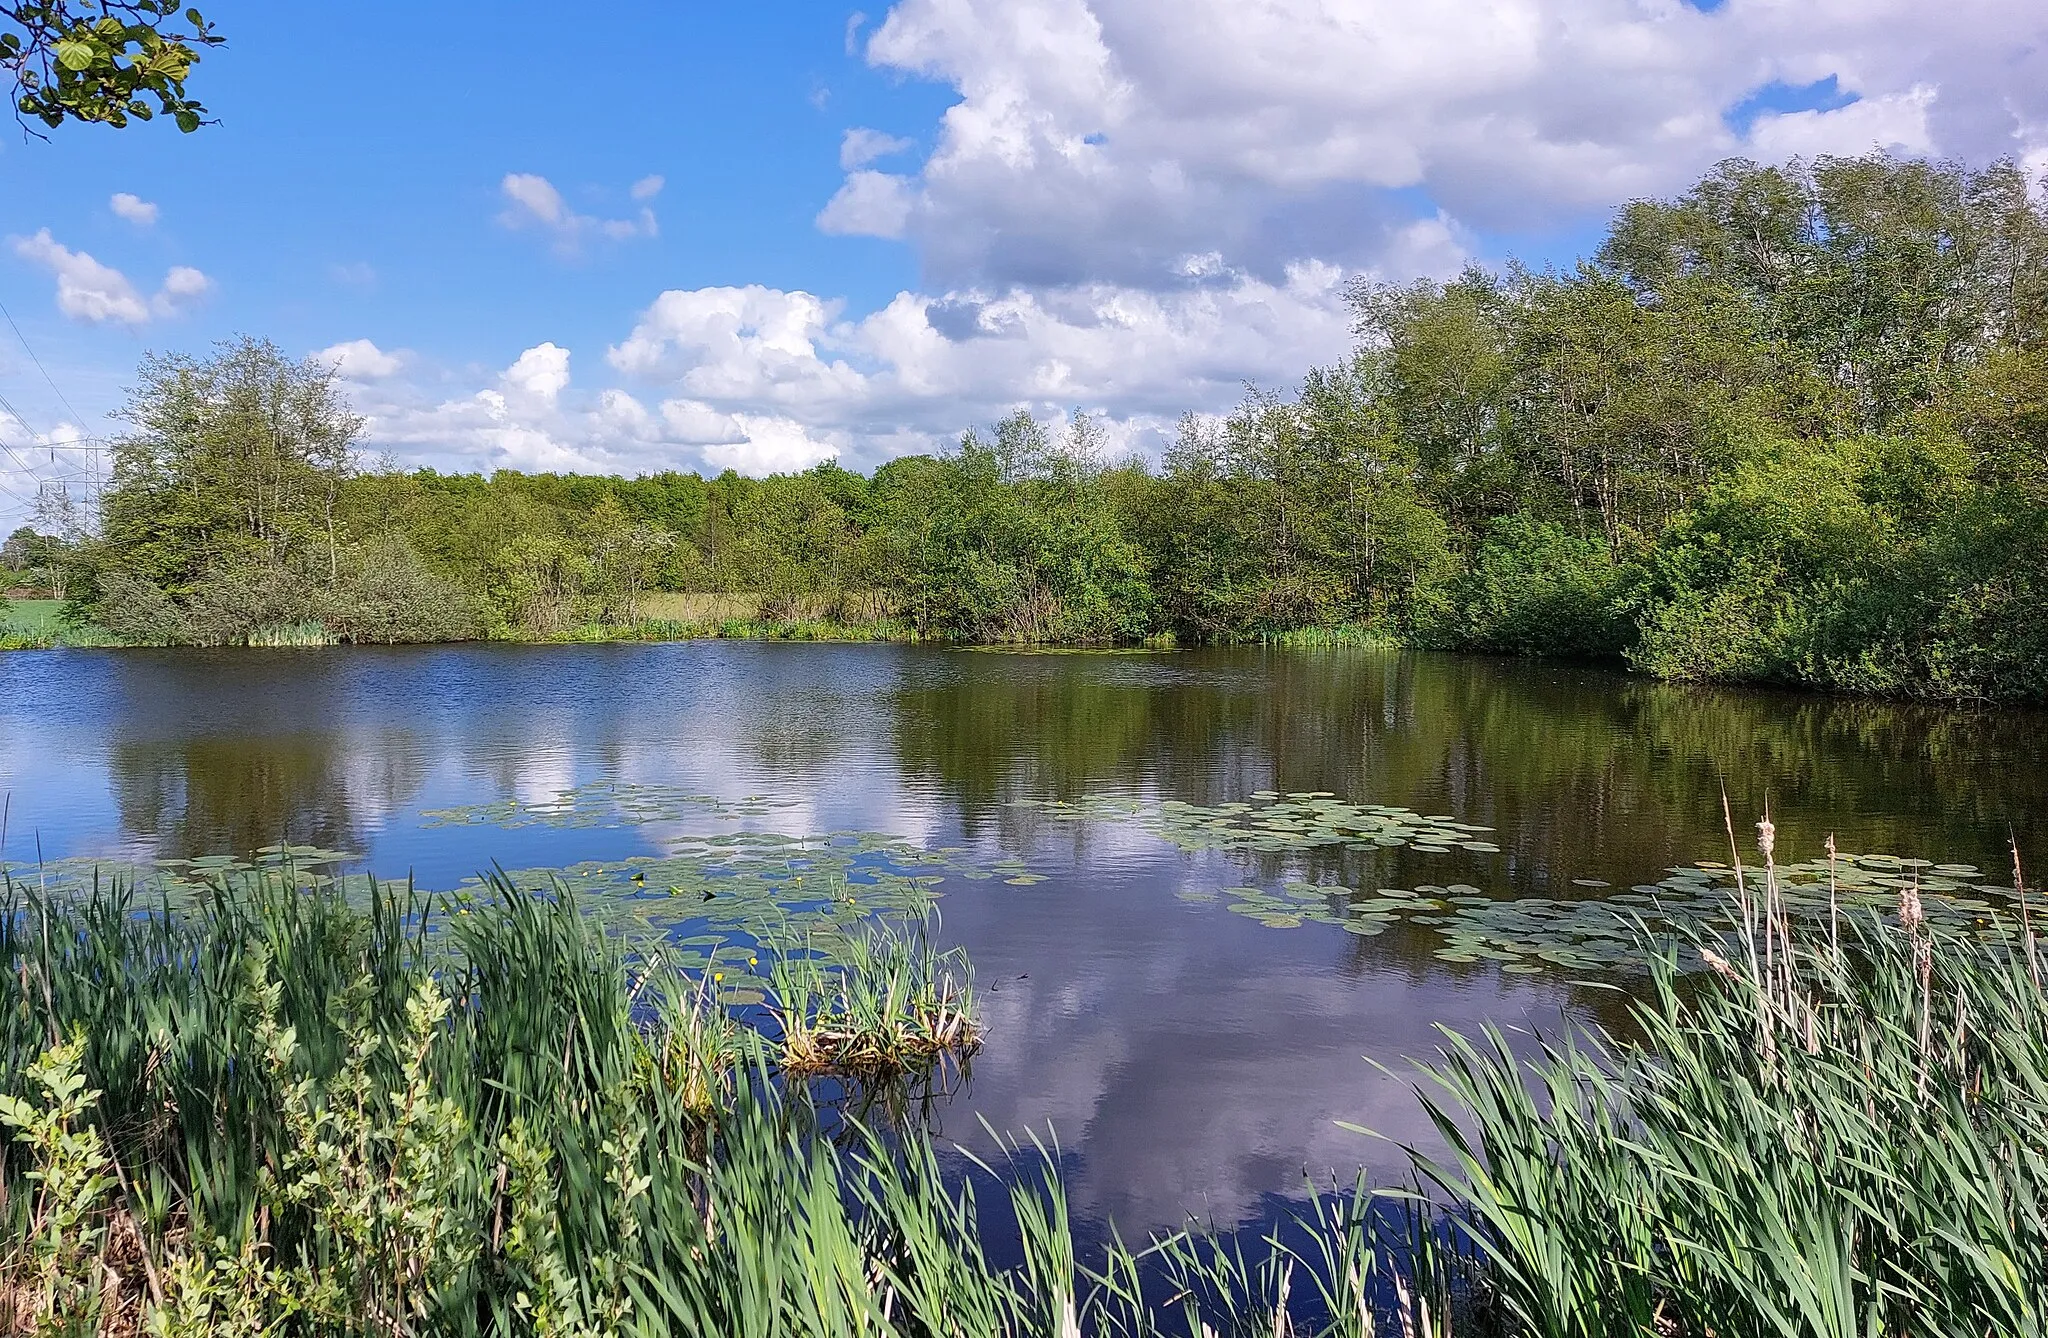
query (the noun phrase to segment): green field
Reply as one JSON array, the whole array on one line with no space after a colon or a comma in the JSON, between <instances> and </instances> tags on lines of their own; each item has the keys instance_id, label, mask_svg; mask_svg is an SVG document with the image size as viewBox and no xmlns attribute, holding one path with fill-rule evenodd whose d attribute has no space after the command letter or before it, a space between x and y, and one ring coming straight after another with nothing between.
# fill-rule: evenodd
<instances>
[{"instance_id":1,"label":"green field","mask_svg":"<svg viewBox=\"0 0 2048 1338\"><path fill-rule=\"evenodd\" d=\"M53 634L61 630L60 616L64 601L52 599L29 599L25 600L7 600L0 609L0 623L10 628L37 634Z\"/></svg>"},{"instance_id":2,"label":"green field","mask_svg":"<svg viewBox=\"0 0 2048 1338\"><path fill-rule=\"evenodd\" d=\"M89 625L81 627L68 626L61 620L65 601L53 599L26 599L0 601L0 650L8 649L103 646L123 644L100 627Z\"/></svg>"}]
</instances>

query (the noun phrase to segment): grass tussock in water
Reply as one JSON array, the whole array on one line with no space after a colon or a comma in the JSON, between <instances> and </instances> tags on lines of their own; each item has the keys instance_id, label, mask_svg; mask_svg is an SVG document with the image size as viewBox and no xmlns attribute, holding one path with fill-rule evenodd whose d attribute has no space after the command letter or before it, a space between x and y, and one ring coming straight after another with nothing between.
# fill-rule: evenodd
<instances>
[{"instance_id":1,"label":"grass tussock in water","mask_svg":"<svg viewBox=\"0 0 2048 1338\"><path fill-rule=\"evenodd\" d=\"M1056 1149L1011 1146L1002 1213L985 1214L914 1122L888 1130L817 1105L796 1075L830 1069L844 1085L916 1070L977 1040L966 965L913 930L874 937L836 973L801 955L772 963L758 1030L715 1004L714 987L649 951L630 957L567 903L509 893L430 929L420 907L389 891L354 911L339 896L259 883L180 916L145 913L111 890L58 911L21 899L0 932L9 990L0 1013L6 1291L0 1318L44 1332L291 1334L1189 1335L1349 1338L2043 1334L2048 1319L2048 996L2032 923L1991 943L1937 926L1909 884L1886 916L1846 910L1810 933L1787 913L1766 840L1763 878L1739 882L1730 924L1655 955L1625 1031L1588 1030L1532 1052L1499 1032L1450 1039L1419 1085L1447 1151L1415 1154L1411 1190L1324 1192L1264 1239L1199 1232L1083 1253L1069 1219Z\"/></svg>"},{"instance_id":2,"label":"grass tussock in water","mask_svg":"<svg viewBox=\"0 0 2048 1338\"><path fill-rule=\"evenodd\" d=\"M924 1070L951 1058L969 1056L981 1045L978 1012L966 958L956 951L939 953L928 940L929 921L904 930L886 923L844 945L837 967L810 953L782 954L771 967L771 990L783 1071L803 1078L842 1073L870 1079Z\"/></svg>"}]
</instances>

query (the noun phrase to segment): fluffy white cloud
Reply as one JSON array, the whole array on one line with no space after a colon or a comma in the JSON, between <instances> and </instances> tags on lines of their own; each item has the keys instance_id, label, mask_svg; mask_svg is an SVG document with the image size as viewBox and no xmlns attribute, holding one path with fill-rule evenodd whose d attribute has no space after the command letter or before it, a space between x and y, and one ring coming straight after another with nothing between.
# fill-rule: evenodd
<instances>
[{"instance_id":1,"label":"fluffy white cloud","mask_svg":"<svg viewBox=\"0 0 2048 1338\"><path fill-rule=\"evenodd\" d=\"M118 192L110 196L109 207L115 215L140 227L152 227L159 217L159 208L155 203L144 201L132 193Z\"/></svg>"},{"instance_id":2,"label":"fluffy white cloud","mask_svg":"<svg viewBox=\"0 0 2048 1338\"><path fill-rule=\"evenodd\" d=\"M771 411L730 413L708 402L680 396L664 399L653 409L617 386L586 397L573 392L570 351L550 342L528 348L479 390L449 393L471 374L442 372L435 387L432 369L417 369L419 380L395 377L397 360L364 340L322 351L351 381L352 398L365 419L365 442L412 462L466 470L506 468L576 472L631 472L670 468L738 469L751 474L802 468L840 453L836 434L822 435L802 419Z\"/></svg>"},{"instance_id":3,"label":"fluffy white cloud","mask_svg":"<svg viewBox=\"0 0 2048 1338\"><path fill-rule=\"evenodd\" d=\"M806 406L843 403L860 395L865 378L843 360L827 361L818 353L837 308L808 293L791 293L756 286L667 291L655 299L626 340L611 350L608 358L618 370L642 377L662 379L698 399Z\"/></svg>"},{"instance_id":4,"label":"fluffy white cloud","mask_svg":"<svg viewBox=\"0 0 2048 1338\"><path fill-rule=\"evenodd\" d=\"M830 234L871 236L891 239L903 237L913 206L914 198L907 178L871 170L853 172L817 217L818 228Z\"/></svg>"},{"instance_id":5,"label":"fluffy white cloud","mask_svg":"<svg viewBox=\"0 0 2048 1338\"><path fill-rule=\"evenodd\" d=\"M395 375L404 366L404 359L396 353L387 353L366 337L330 346L316 354L316 358L329 364L342 378L352 381L376 381Z\"/></svg>"},{"instance_id":6,"label":"fluffy white cloud","mask_svg":"<svg viewBox=\"0 0 2048 1338\"><path fill-rule=\"evenodd\" d=\"M208 294L213 286L212 280L199 269L188 266L174 266L167 273L164 283L153 304L159 314L173 314L196 302Z\"/></svg>"},{"instance_id":7,"label":"fluffy white cloud","mask_svg":"<svg viewBox=\"0 0 2048 1338\"><path fill-rule=\"evenodd\" d=\"M839 156L840 168L850 171L864 167L882 158L900 153L913 147L913 141L868 128L857 127L848 129L843 136Z\"/></svg>"},{"instance_id":8,"label":"fluffy white cloud","mask_svg":"<svg viewBox=\"0 0 2048 1338\"><path fill-rule=\"evenodd\" d=\"M762 288L671 291L659 296L608 358L625 374L677 387L693 398L736 408L775 405L823 424L865 418L872 430L894 423L948 432L1004 407L1026 402L1055 408L1077 403L1164 414L1212 402L1220 385L1234 395L1245 378L1291 379L1310 363L1340 355L1350 338L1341 296L1342 270L1311 261L1294 267L1278 285L1236 272L1172 293L1096 284L1045 290L957 291L938 298L903 292L883 309L856 322L839 321L836 307L811 294Z\"/></svg>"},{"instance_id":9,"label":"fluffy white cloud","mask_svg":"<svg viewBox=\"0 0 2048 1338\"><path fill-rule=\"evenodd\" d=\"M13 239L15 254L50 271L57 280L56 304L66 317L98 324L114 323L140 327L154 318L180 314L211 291L212 281L200 270L187 266L173 266L156 294L146 301L124 273L104 264L85 252L73 251L54 240L46 227L32 236Z\"/></svg>"},{"instance_id":10,"label":"fluffy white cloud","mask_svg":"<svg viewBox=\"0 0 2048 1338\"><path fill-rule=\"evenodd\" d=\"M569 383L569 352L550 341L525 350L503 375L503 383L510 390L545 405L554 405L560 393Z\"/></svg>"},{"instance_id":11,"label":"fluffy white cloud","mask_svg":"<svg viewBox=\"0 0 2048 1338\"><path fill-rule=\"evenodd\" d=\"M47 228L30 237L14 239L15 254L49 270L57 279L56 303L60 311L71 318L97 323L145 324L151 317L151 309L125 275L82 252L74 252L55 241Z\"/></svg>"},{"instance_id":12,"label":"fluffy white cloud","mask_svg":"<svg viewBox=\"0 0 2048 1338\"><path fill-rule=\"evenodd\" d=\"M500 182L500 192L507 204L498 221L510 228L537 227L553 236L557 249L568 255L578 251L586 237L597 236L615 240L653 237L659 232L656 216L644 203L633 218L607 219L574 212L559 191L545 176L523 173L509 173ZM662 177L646 177L633 185L632 194L635 201L648 201L661 189Z\"/></svg>"},{"instance_id":13,"label":"fluffy white cloud","mask_svg":"<svg viewBox=\"0 0 2048 1338\"><path fill-rule=\"evenodd\" d=\"M916 177L871 181L860 163L819 221L827 229L913 237L930 272L944 284L1174 283L1180 256L1216 251L1228 265L1274 276L1287 262L1311 256L1353 265L1381 262L1424 197L1462 225L1494 231L1530 228L1679 186L1720 156L1862 151L1882 145L1981 159L2036 150L2048 115L2048 8L1975 0L1930 7L1913 0L1730 0L1708 11L1678 0L1264 0L901 0L867 41L871 64L948 83L960 96L938 126L937 146ZM1855 102L1836 110L1730 117L1762 90L1810 85L1830 76Z\"/></svg>"},{"instance_id":14,"label":"fluffy white cloud","mask_svg":"<svg viewBox=\"0 0 2048 1338\"><path fill-rule=\"evenodd\" d=\"M1359 273L1447 275L1490 245L1683 185L1718 158L1896 150L2048 165L2048 11L1997 0L1957 0L1936 10L1909 0L1726 0L1710 8L1672 0L898 0L878 26L848 21L873 66L943 82L956 93L918 163L907 140L856 126L839 143L843 182L815 218L821 231L907 240L929 285L862 315L828 295L753 285L670 290L655 297L605 355L607 386L578 387L565 347L538 343L506 368L442 374L431 390L397 375L376 383L372 435L466 467L782 470L836 455L857 466L941 445L1014 409L1098 415L1113 450L1157 448L1182 412L1225 409L1248 381L1284 385L1350 347L1344 280ZM503 180L507 224L544 229L568 252L590 237L652 235L654 222L579 216L545 177L515 174ZM658 177L632 188L651 201Z\"/></svg>"},{"instance_id":15,"label":"fluffy white cloud","mask_svg":"<svg viewBox=\"0 0 2048 1338\"><path fill-rule=\"evenodd\" d=\"M1759 116L1750 131L1750 143L1759 157L1774 160L1875 147L1905 154L1922 155L1936 151L1928 116L1938 95L1933 85L1922 83L1900 93L1864 99L1836 109L1800 111Z\"/></svg>"},{"instance_id":16,"label":"fluffy white cloud","mask_svg":"<svg viewBox=\"0 0 2048 1338\"><path fill-rule=\"evenodd\" d=\"M436 465L640 471L673 468L762 472L800 468L833 456L863 468L908 451L939 449L1020 407L1056 419L1077 410L1095 416L1113 453L1159 450L1184 411L1217 411L1239 398L1246 380L1288 384L1308 366L1340 357L1350 344L1350 318L1341 296L1347 272L1325 262L1300 262L1273 282L1196 257L1203 281L1164 291L1103 284L899 294L878 312L849 320L840 304L809 293L757 286L675 290L659 294L605 359L622 384L580 392L573 382L570 350L551 342L533 345L476 390L477 373L443 374L441 388L381 373L391 358L365 341L336 346L322 355L349 370L370 442ZM1443 270L1462 256L1439 224L1418 225L1411 252Z\"/></svg>"},{"instance_id":17,"label":"fluffy white cloud","mask_svg":"<svg viewBox=\"0 0 2048 1338\"><path fill-rule=\"evenodd\" d=\"M837 445L814 438L804 426L792 419L741 415L734 419L742 434L739 440L707 446L701 452L706 463L719 470L730 468L744 474L756 475L803 470L840 454Z\"/></svg>"}]
</instances>

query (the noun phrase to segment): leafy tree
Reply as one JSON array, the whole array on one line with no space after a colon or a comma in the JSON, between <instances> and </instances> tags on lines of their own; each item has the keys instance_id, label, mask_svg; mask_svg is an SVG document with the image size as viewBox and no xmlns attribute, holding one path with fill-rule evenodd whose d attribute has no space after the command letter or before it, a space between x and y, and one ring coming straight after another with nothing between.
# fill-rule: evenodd
<instances>
[{"instance_id":1,"label":"leafy tree","mask_svg":"<svg viewBox=\"0 0 2048 1338\"><path fill-rule=\"evenodd\" d=\"M338 391L330 367L312 360L293 361L268 342L244 338L220 344L210 358L151 355L121 415L135 428L115 444L111 483L101 502L101 534L91 550L100 587L93 601L101 618L119 618L108 606L145 585L159 590L174 605L204 612L202 638L237 639L268 620L298 621L317 616L309 591L334 588L340 577L339 493L352 467L352 447L361 424Z\"/></svg>"},{"instance_id":2,"label":"leafy tree","mask_svg":"<svg viewBox=\"0 0 2048 1338\"><path fill-rule=\"evenodd\" d=\"M0 0L0 70L10 80L17 119L54 129L73 121L123 127L132 119L147 121L163 113L188 134L206 123L206 108L186 93L186 82L204 50L225 42L196 8L181 8L179 0Z\"/></svg>"}]
</instances>

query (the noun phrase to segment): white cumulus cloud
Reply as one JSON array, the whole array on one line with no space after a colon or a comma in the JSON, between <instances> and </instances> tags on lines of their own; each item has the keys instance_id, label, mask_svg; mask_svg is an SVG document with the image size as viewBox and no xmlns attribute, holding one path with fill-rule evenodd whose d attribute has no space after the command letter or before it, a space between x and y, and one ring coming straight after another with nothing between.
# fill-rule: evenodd
<instances>
[{"instance_id":1,"label":"white cumulus cloud","mask_svg":"<svg viewBox=\"0 0 2048 1338\"><path fill-rule=\"evenodd\" d=\"M545 405L553 406L561 391L569 385L569 352L550 341L525 350L504 374L502 380L507 389Z\"/></svg>"},{"instance_id":2,"label":"white cumulus cloud","mask_svg":"<svg viewBox=\"0 0 2048 1338\"><path fill-rule=\"evenodd\" d=\"M398 354L384 351L366 337L329 346L316 354L316 358L329 364L342 378L352 381L376 381L396 375L404 365L404 359Z\"/></svg>"},{"instance_id":3,"label":"white cumulus cloud","mask_svg":"<svg viewBox=\"0 0 2048 1338\"><path fill-rule=\"evenodd\" d=\"M140 227L148 228L154 225L159 218L159 207L155 203L142 200L134 194L126 192L117 192L110 197L109 207L115 215Z\"/></svg>"},{"instance_id":4,"label":"white cumulus cloud","mask_svg":"<svg viewBox=\"0 0 2048 1338\"><path fill-rule=\"evenodd\" d=\"M901 153L913 147L913 141L868 128L856 127L847 130L842 137L839 159L841 168L849 171L864 167L882 158Z\"/></svg>"},{"instance_id":5,"label":"white cumulus cloud","mask_svg":"<svg viewBox=\"0 0 2048 1338\"><path fill-rule=\"evenodd\" d=\"M558 251L574 255L589 236L618 240L655 237L659 230L655 213L645 204L630 218L608 218L576 213L548 178L530 173L508 173L500 182L500 192L507 205L499 215L499 222L510 228L538 227L552 236ZM661 189L662 177L645 177L631 188L635 201L648 201Z\"/></svg>"},{"instance_id":6,"label":"white cumulus cloud","mask_svg":"<svg viewBox=\"0 0 2048 1338\"><path fill-rule=\"evenodd\" d=\"M1140 0L899 0L864 45L871 65L947 84L959 97L940 117L934 151L916 174L877 184L858 161L819 225L914 239L928 272L944 283L1176 282L1179 257L1216 251L1228 265L1272 275L1308 256L1353 265L1380 263L1407 223L1440 209L1459 226L1497 232L1540 228L1682 186L1720 157L1897 149L1976 159L2037 151L2048 114L2048 7L1979 0L1932 6L1909 0L1789 5L1777 0L1732 0L1707 10L1679 0ZM1832 79L1851 104L1834 110L1764 112L1744 124L1730 114L1757 96Z\"/></svg>"},{"instance_id":7,"label":"white cumulus cloud","mask_svg":"<svg viewBox=\"0 0 2048 1338\"><path fill-rule=\"evenodd\" d=\"M817 226L829 234L871 236L891 239L903 236L913 208L914 198L907 178L871 170L862 170L851 174L817 217Z\"/></svg>"},{"instance_id":8,"label":"white cumulus cloud","mask_svg":"<svg viewBox=\"0 0 2048 1338\"><path fill-rule=\"evenodd\" d=\"M73 251L54 240L47 227L32 236L12 239L15 254L50 271L57 280L56 305L65 316L91 323L142 326L154 318L181 314L211 291L212 281L200 270L187 266L173 266L156 294L146 300L124 273L81 251Z\"/></svg>"}]
</instances>

